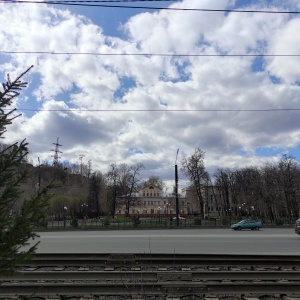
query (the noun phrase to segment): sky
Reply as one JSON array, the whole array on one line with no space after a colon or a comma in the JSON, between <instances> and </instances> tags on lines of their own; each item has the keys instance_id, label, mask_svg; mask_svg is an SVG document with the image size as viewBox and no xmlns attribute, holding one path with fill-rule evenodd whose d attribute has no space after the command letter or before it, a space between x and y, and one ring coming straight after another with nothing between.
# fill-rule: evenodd
<instances>
[{"instance_id":1,"label":"sky","mask_svg":"<svg viewBox=\"0 0 300 300\"><path fill-rule=\"evenodd\" d=\"M38 160L52 162L54 145L59 137L60 160L79 164L81 154L83 163L91 162L93 170L105 173L111 163L133 165L141 162L145 167L140 174L142 179L157 175L170 186L174 185L174 166L178 149L177 165L180 169L182 156L190 156L198 146L205 152L205 165L211 176L219 168L235 169L277 161L285 154L300 159L300 13L300 2L295 0L276 1L216 0L182 0L184 1L112 2L85 3L100 6L54 5L42 3L10 3L0 0L0 78L3 83L8 72L12 79L34 65L24 78L29 84L13 104L22 115L9 127L3 142L10 143L26 139L30 149L30 159L35 166ZM184 174L179 174L179 187L183 188L185 184ZM231 12L227 10L247 10L248 12Z\"/></svg>"}]
</instances>

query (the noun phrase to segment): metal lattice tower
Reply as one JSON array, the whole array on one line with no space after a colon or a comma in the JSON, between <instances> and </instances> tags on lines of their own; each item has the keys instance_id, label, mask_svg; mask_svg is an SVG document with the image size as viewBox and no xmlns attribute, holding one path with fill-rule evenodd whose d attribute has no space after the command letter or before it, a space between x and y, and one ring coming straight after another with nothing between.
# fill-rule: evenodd
<instances>
[{"instance_id":1,"label":"metal lattice tower","mask_svg":"<svg viewBox=\"0 0 300 300\"><path fill-rule=\"evenodd\" d=\"M59 151L59 147L63 146L59 144L59 137L57 137L57 142L52 144L55 145L55 149L51 149L51 151L55 151L54 152L53 158L54 157L53 161L53 165L56 166L59 164L59 158L62 158L60 157L59 157L59 153L64 153L61 151Z\"/></svg>"}]
</instances>

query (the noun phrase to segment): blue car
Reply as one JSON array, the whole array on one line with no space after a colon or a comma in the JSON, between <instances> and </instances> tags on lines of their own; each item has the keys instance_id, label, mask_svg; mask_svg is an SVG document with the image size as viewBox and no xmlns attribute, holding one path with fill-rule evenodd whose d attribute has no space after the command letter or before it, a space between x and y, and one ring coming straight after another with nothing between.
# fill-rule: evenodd
<instances>
[{"instance_id":1,"label":"blue car","mask_svg":"<svg viewBox=\"0 0 300 300\"><path fill-rule=\"evenodd\" d=\"M258 230L262 227L262 223L259 221L254 220L250 219L246 219L248 220L243 220L238 223L234 224L231 225L231 229L236 230L249 229L254 230Z\"/></svg>"}]
</instances>

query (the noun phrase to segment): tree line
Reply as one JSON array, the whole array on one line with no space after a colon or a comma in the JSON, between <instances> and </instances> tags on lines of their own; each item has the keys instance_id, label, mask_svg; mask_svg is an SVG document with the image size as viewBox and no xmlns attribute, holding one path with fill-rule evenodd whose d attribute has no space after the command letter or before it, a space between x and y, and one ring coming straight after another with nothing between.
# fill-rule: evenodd
<instances>
[{"instance_id":1,"label":"tree line","mask_svg":"<svg viewBox=\"0 0 300 300\"><path fill-rule=\"evenodd\" d=\"M205 216L205 207L210 203L216 207L220 216L235 216L258 217L273 222L280 218L287 218L292 222L299 217L300 195L300 166L294 157L285 155L281 157L278 161L268 162L260 166L251 166L239 169L219 168L212 176L206 171L204 162L205 152L198 147L190 157L183 157L181 171L189 178L197 200L200 214L203 219Z\"/></svg>"}]
</instances>

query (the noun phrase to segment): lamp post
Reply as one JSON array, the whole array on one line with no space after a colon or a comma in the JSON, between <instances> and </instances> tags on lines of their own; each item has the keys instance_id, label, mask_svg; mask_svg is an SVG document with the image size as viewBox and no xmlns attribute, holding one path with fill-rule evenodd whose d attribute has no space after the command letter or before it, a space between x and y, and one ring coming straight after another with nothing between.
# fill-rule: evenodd
<instances>
[{"instance_id":1,"label":"lamp post","mask_svg":"<svg viewBox=\"0 0 300 300\"><path fill-rule=\"evenodd\" d=\"M177 160L179 149L177 149L176 157L175 162L175 189L176 205L176 225L179 226L179 208L178 191L178 175L177 164Z\"/></svg>"},{"instance_id":2,"label":"lamp post","mask_svg":"<svg viewBox=\"0 0 300 300\"><path fill-rule=\"evenodd\" d=\"M84 203L81 205L83 213L83 217L82 228L85 228L86 224L86 210L88 206L86 203Z\"/></svg>"},{"instance_id":3,"label":"lamp post","mask_svg":"<svg viewBox=\"0 0 300 300\"><path fill-rule=\"evenodd\" d=\"M159 224L160 222L160 215L161 207L158 207L158 214Z\"/></svg>"},{"instance_id":4,"label":"lamp post","mask_svg":"<svg viewBox=\"0 0 300 300\"><path fill-rule=\"evenodd\" d=\"M254 217L256 217L255 213L255 209L253 205L252 204L251 208L253 216Z\"/></svg>"},{"instance_id":5,"label":"lamp post","mask_svg":"<svg viewBox=\"0 0 300 300\"><path fill-rule=\"evenodd\" d=\"M64 230L66 227L66 220L67 208L68 207L64 206Z\"/></svg>"}]
</instances>

